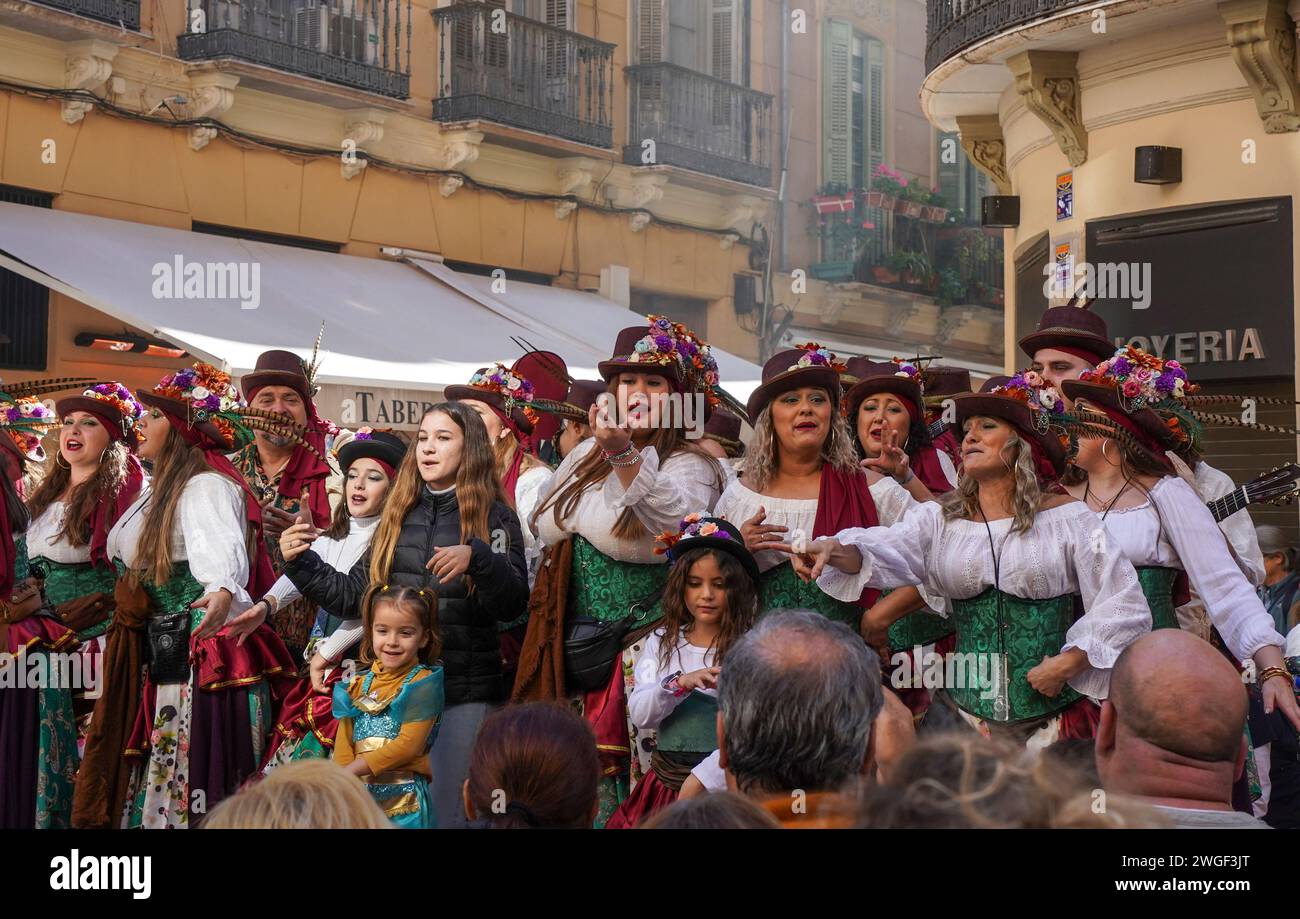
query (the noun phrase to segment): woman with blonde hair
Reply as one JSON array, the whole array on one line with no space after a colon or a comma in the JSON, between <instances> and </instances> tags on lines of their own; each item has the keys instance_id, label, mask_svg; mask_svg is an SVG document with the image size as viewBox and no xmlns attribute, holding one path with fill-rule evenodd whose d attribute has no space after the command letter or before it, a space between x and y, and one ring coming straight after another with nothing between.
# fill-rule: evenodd
<instances>
[{"instance_id":1,"label":"woman with blonde hair","mask_svg":"<svg viewBox=\"0 0 1300 919\"><path fill-rule=\"evenodd\" d=\"M368 791L362 781L331 761L318 759L305 759L284 764L262 780L242 790L216 807L203 824L204 829L391 829L393 825Z\"/></svg>"},{"instance_id":2,"label":"woman with blonde hair","mask_svg":"<svg viewBox=\"0 0 1300 919\"><path fill-rule=\"evenodd\" d=\"M1086 505L1066 495L1046 493L1064 469L1068 447L1052 420L1064 410L1058 393L1014 378L1005 385L953 399L963 436L963 474L959 486L940 503L920 503L893 527L853 528L816 541L804 551L785 544L798 573L840 599L856 598L864 588L890 588L918 584L949 601L956 626L956 654L968 663L964 679L937 692L926 721L956 717L982 732L1008 736L1037 749L1058 739L1094 736L1100 712L1095 700L1107 696L1110 669L1123 648L1150 629L1152 619L1132 566Z\"/></svg>"},{"instance_id":3,"label":"woman with blonde hair","mask_svg":"<svg viewBox=\"0 0 1300 919\"><path fill-rule=\"evenodd\" d=\"M497 625L519 618L529 596L523 542L517 517L506 501L485 427L477 411L459 402L440 402L429 407L420 421L419 431L396 472L375 532L365 553L346 571L335 570L318 553L299 551L319 535L309 523L293 524L282 533L281 546L287 560L284 572L301 593L334 616L352 620L360 615L362 599L372 584L437 591L436 627L442 642L446 705L431 758L433 809L450 829L466 825L458 804L474 735L483 719L506 698Z\"/></svg>"}]
</instances>

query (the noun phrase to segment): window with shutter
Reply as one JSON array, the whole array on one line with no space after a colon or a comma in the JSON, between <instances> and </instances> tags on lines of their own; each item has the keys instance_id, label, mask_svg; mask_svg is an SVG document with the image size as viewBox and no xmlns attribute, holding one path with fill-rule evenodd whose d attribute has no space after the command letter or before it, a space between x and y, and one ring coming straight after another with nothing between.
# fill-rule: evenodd
<instances>
[{"instance_id":1,"label":"window with shutter","mask_svg":"<svg viewBox=\"0 0 1300 919\"><path fill-rule=\"evenodd\" d=\"M868 126L866 158L869 176L879 165L885 163L886 149L886 105L884 47L882 41L867 37L864 41L866 48L866 63L868 83L867 103L869 107L866 117Z\"/></svg>"},{"instance_id":2,"label":"window with shutter","mask_svg":"<svg viewBox=\"0 0 1300 919\"><path fill-rule=\"evenodd\" d=\"M848 185L852 179L851 172L852 156L851 152L852 134L851 106L852 102L851 66L853 31L848 22L829 20L823 32L823 135L822 139L823 161L823 182Z\"/></svg>"},{"instance_id":3,"label":"window with shutter","mask_svg":"<svg viewBox=\"0 0 1300 919\"><path fill-rule=\"evenodd\" d=\"M733 83L741 83L740 65L741 61L740 38L742 31L740 0L710 0L708 73L716 78Z\"/></svg>"},{"instance_id":4,"label":"window with shutter","mask_svg":"<svg viewBox=\"0 0 1300 919\"><path fill-rule=\"evenodd\" d=\"M666 23L665 8L666 0L638 0L637 19L637 46L638 64L654 64L665 60L665 47L666 43L665 28Z\"/></svg>"}]
</instances>

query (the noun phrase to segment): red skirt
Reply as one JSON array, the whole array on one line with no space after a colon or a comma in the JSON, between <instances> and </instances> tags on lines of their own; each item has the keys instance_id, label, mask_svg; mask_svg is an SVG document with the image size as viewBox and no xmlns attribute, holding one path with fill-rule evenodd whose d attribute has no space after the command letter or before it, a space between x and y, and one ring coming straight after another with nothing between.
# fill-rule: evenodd
<instances>
[{"instance_id":1,"label":"red skirt","mask_svg":"<svg viewBox=\"0 0 1300 919\"><path fill-rule=\"evenodd\" d=\"M309 679L303 679L288 691L279 711L272 736L261 765L262 770L274 760L277 750L286 742L295 742L310 734L314 735L326 751L332 750L339 725L332 713L333 687L342 681L344 674L343 666L332 667L325 678L326 692L320 693L316 692Z\"/></svg>"},{"instance_id":2,"label":"red skirt","mask_svg":"<svg viewBox=\"0 0 1300 919\"><path fill-rule=\"evenodd\" d=\"M606 823L605 829L635 829L650 816L677 801L678 794L662 782L654 770L650 769Z\"/></svg>"}]
</instances>

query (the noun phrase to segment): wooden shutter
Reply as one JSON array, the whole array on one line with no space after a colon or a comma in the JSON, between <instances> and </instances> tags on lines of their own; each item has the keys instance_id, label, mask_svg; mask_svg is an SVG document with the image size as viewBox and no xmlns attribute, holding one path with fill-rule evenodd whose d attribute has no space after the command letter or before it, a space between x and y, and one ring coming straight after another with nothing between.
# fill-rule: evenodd
<instances>
[{"instance_id":1,"label":"wooden shutter","mask_svg":"<svg viewBox=\"0 0 1300 919\"><path fill-rule=\"evenodd\" d=\"M708 27L709 42L708 55L708 72L716 78L733 83L741 83L740 65L742 56L740 39L743 31L741 19L741 0L709 0L711 5Z\"/></svg>"},{"instance_id":2,"label":"wooden shutter","mask_svg":"<svg viewBox=\"0 0 1300 919\"><path fill-rule=\"evenodd\" d=\"M638 0L637 21L637 45L638 63L643 64L660 63L666 59L666 25L667 19L665 7L667 0Z\"/></svg>"},{"instance_id":3,"label":"wooden shutter","mask_svg":"<svg viewBox=\"0 0 1300 919\"><path fill-rule=\"evenodd\" d=\"M867 88L866 98L868 107L866 122L866 149L864 157L869 178L876 168L885 162L886 148L886 119L887 98L885 80L884 47L882 42L873 38L863 38L866 62Z\"/></svg>"},{"instance_id":4,"label":"wooden shutter","mask_svg":"<svg viewBox=\"0 0 1300 919\"><path fill-rule=\"evenodd\" d=\"M852 158L851 154L852 132L851 103L852 91L850 71L852 52L853 29L849 23L837 20L828 20L823 31L822 136L823 163L822 168L822 182L848 184L851 179Z\"/></svg>"},{"instance_id":5,"label":"wooden shutter","mask_svg":"<svg viewBox=\"0 0 1300 919\"><path fill-rule=\"evenodd\" d=\"M939 132L936 136L936 173L938 178L937 185L947 207L952 208L965 207L963 193L963 180L968 161L964 151L960 145L960 135L956 132ZM950 147L955 151L955 161L950 163L944 161L944 151Z\"/></svg>"}]
</instances>

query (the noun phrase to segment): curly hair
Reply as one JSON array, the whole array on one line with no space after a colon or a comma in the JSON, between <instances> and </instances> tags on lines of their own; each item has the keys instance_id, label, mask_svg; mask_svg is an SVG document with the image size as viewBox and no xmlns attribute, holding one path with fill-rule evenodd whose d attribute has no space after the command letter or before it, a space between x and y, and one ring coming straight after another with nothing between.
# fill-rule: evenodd
<instances>
[{"instance_id":1,"label":"curly hair","mask_svg":"<svg viewBox=\"0 0 1300 919\"><path fill-rule=\"evenodd\" d=\"M769 483L780 466L778 445L771 416L771 402L760 411L754 425L754 434L739 465L739 471L743 473L745 486L754 491L760 491ZM838 410L834 409L831 416L830 433L822 445L821 454L822 461L843 472L858 470L858 456L854 446L856 438L851 432L847 421Z\"/></svg>"},{"instance_id":2,"label":"curly hair","mask_svg":"<svg viewBox=\"0 0 1300 919\"><path fill-rule=\"evenodd\" d=\"M1011 533L1028 533L1032 527L1042 496L1031 445L1017 433L1013 431L1002 450L1014 450L1014 462L1008 460L1005 453L1001 454L1003 462L1015 478L1014 499L1014 518L1011 529ZM945 519L977 519L979 508L979 484L972 476L962 475L957 488L940 498Z\"/></svg>"},{"instance_id":3,"label":"curly hair","mask_svg":"<svg viewBox=\"0 0 1300 919\"><path fill-rule=\"evenodd\" d=\"M121 441L111 441L101 456L94 475L72 489L67 502L62 527L57 536L70 547L88 546L91 536L90 516L100 503L113 503L127 477L129 450ZM60 455L56 447L47 461L46 475L40 485L26 502L32 519L37 519L68 488L71 478L71 470L58 462Z\"/></svg>"},{"instance_id":4,"label":"curly hair","mask_svg":"<svg viewBox=\"0 0 1300 919\"><path fill-rule=\"evenodd\" d=\"M692 567L703 558L712 557L722 572L725 584L726 603L719 632L711 649L714 653L713 666L720 666L726 651L756 622L758 611L758 595L756 583L733 556L725 552L706 548L687 551L673 565L664 588L662 625L664 637L660 650L660 666L667 669L681 638L695 621L685 602L686 584Z\"/></svg>"}]
</instances>

